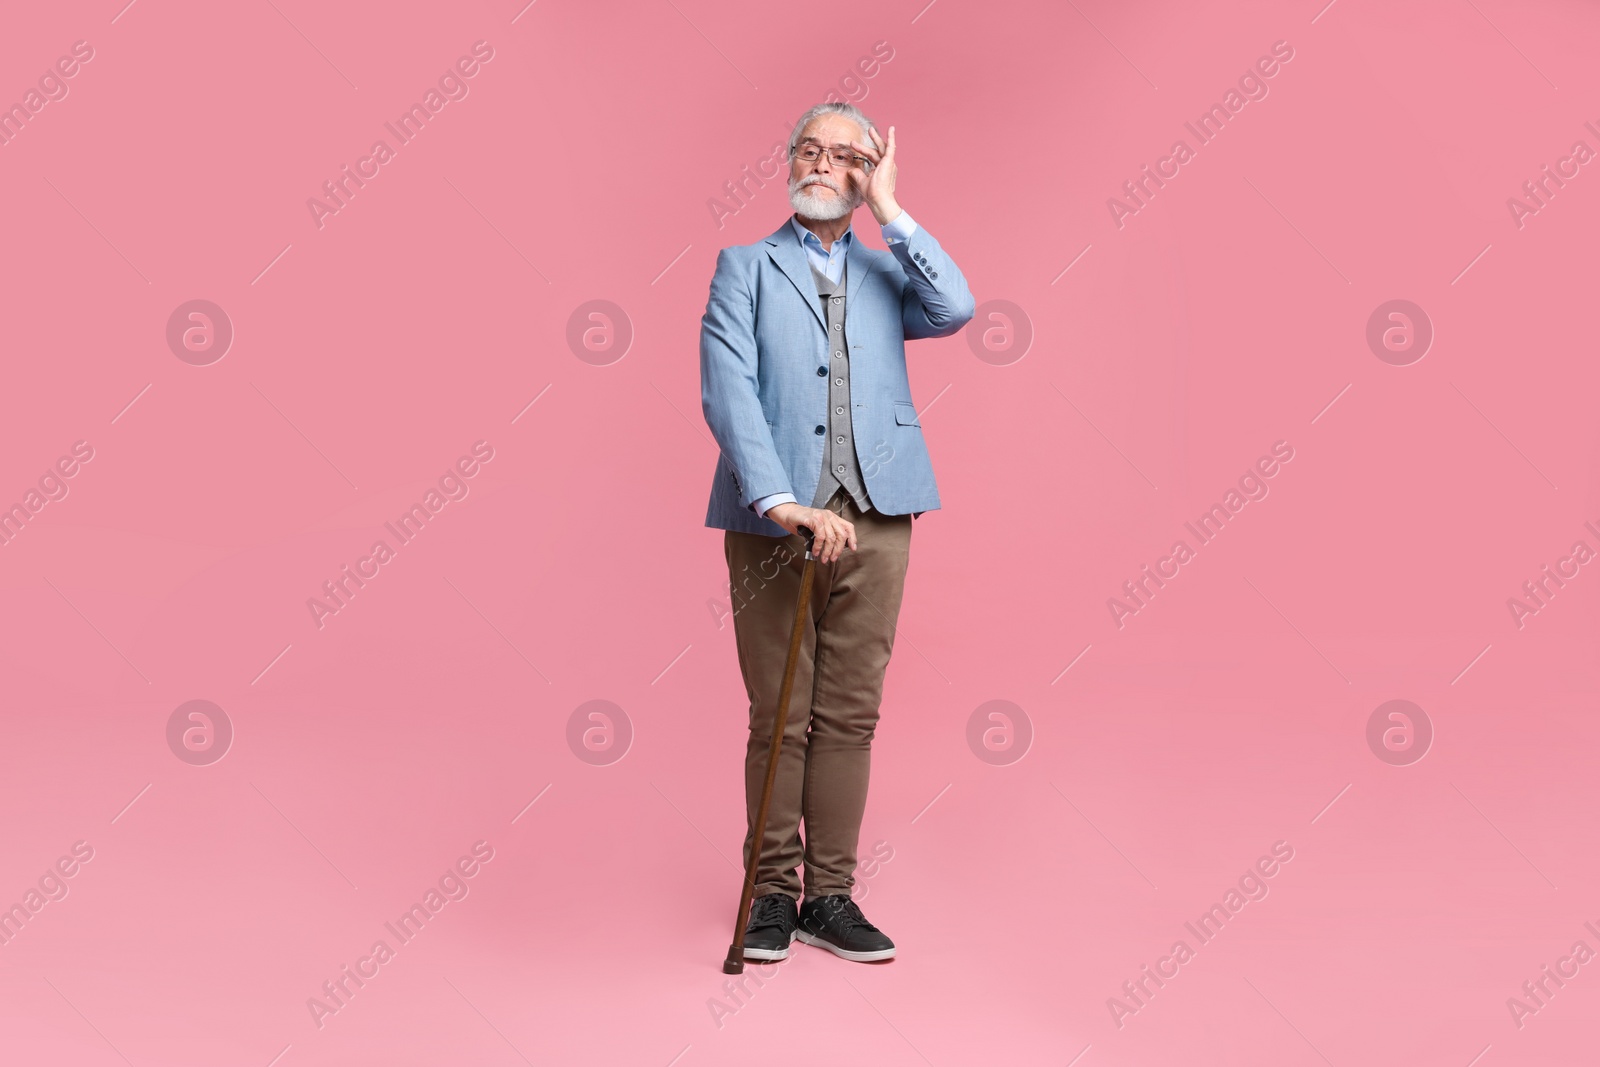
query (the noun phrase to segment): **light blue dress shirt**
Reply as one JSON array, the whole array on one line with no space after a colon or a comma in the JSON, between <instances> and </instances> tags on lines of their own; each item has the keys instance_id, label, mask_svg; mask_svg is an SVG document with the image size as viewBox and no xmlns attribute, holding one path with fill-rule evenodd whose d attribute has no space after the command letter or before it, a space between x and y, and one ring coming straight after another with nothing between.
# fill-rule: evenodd
<instances>
[{"instance_id":1,"label":"light blue dress shirt","mask_svg":"<svg viewBox=\"0 0 1600 1067\"><path fill-rule=\"evenodd\" d=\"M825 250L816 234L799 223L797 215L791 215L790 223L799 237L810 264L834 282L838 282L843 270L848 249L854 239L853 224L834 242L831 249ZM907 240L915 231L918 224L902 209L899 215L880 228L886 245ZM757 499L753 505L757 514L764 516L766 511L777 504L797 501L792 493L776 493Z\"/></svg>"}]
</instances>

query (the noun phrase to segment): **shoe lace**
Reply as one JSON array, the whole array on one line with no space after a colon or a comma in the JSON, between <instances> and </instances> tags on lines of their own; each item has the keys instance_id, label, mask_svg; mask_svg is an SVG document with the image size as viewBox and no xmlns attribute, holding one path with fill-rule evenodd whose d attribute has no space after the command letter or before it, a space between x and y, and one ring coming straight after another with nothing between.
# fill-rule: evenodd
<instances>
[{"instance_id":1,"label":"shoe lace","mask_svg":"<svg viewBox=\"0 0 1600 1067\"><path fill-rule=\"evenodd\" d=\"M875 932L882 932L866 919L858 904L849 895L841 895L824 898L823 906L833 913L831 917L839 925L841 936L848 936L854 928Z\"/></svg>"},{"instance_id":2,"label":"shoe lace","mask_svg":"<svg viewBox=\"0 0 1600 1067\"><path fill-rule=\"evenodd\" d=\"M787 898L781 892L758 897L753 905L749 924L750 928L771 927L782 928L786 923L788 912Z\"/></svg>"}]
</instances>

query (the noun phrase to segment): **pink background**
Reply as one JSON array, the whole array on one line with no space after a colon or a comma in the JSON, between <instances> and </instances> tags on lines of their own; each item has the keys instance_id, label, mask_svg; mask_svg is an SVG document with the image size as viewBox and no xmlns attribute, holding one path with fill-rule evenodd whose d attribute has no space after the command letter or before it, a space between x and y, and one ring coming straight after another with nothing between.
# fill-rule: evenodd
<instances>
[{"instance_id":1,"label":"pink background","mask_svg":"<svg viewBox=\"0 0 1600 1067\"><path fill-rule=\"evenodd\" d=\"M18 503L78 440L94 455L0 553L5 718L0 905L19 900L79 840L94 854L0 951L0 1061L97 1065L512 1064L1573 1064L1594 1062L1600 962L1589 962L1519 1028L1506 1002L1600 923L1593 773L1600 577L1591 563L1519 628L1506 602L1600 523L1592 303L1600 182L1592 162L1519 228L1506 202L1600 125L1600 13L1568 2L838 3L757 7L716 1L358 5L112 1L19 6L0 39L0 103L20 99L78 39L95 54L0 152L7 202L0 504ZM732 999L720 970L737 904L746 705L728 618L721 534L702 525L716 451L699 410L698 326L717 249L768 235L789 213L781 180L727 201L723 185L766 159L802 110L841 86L900 141L899 200L960 264L980 305L968 331L908 348L944 508L919 518L861 844L893 855L862 880L864 909L901 947L892 964L854 965L803 944L765 985ZM306 604L478 440L494 449L468 488L320 629ZM454 900L319 1029L306 1004L478 840L495 852ZM1119 629L1106 603L1280 440L1295 454L1225 529ZM321 229L305 206L480 39L494 58ZM1279 40L1294 58L1121 229L1106 205ZM1423 359L1392 366L1366 344L1368 317L1395 298L1420 305L1436 333ZM191 366L167 346L168 318L194 298L220 305L236 333L223 359ZM1422 760L1391 766L1367 746L1368 717L1396 698L1421 707L1435 735ZM168 747L167 721L188 700L216 703L236 732L222 760L193 766ZM1023 758L995 766L968 747L968 720L988 700L1014 701L1034 734ZM1184 930L1280 840L1294 854L1209 945ZM595 766L568 747L568 719L591 699L617 704L632 735ZM619 306L632 342L580 360L566 339L573 312L594 299ZM1196 955L1120 1027L1106 1003L1182 937ZM1028 351L973 347L996 301L1015 304L1033 332ZM893 57L850 79L880 40Z\"/></svg>"}]
</instances>

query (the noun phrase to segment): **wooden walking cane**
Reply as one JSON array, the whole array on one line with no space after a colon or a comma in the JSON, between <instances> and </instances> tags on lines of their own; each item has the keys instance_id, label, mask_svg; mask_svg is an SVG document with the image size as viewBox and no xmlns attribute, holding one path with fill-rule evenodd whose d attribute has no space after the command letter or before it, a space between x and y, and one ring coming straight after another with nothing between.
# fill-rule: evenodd
<instances>
[{"instance_id":1,"label":"wooden walking cane","mask_svg":"<svg viewBox=\"0 0 1600 1067\"><path fill-rule=\"evenodd\" d=\"M724 974L741 974L744 968L743 950L745 933L753 898L757 868L760 859L768 815L786 723L788 709L809 603L813 574L813 530L801 525L806 541L806 552L787 660L779 694L764 786L755 821L755 834L752 843L737 916L733 940L723 965Z\"/></svg>"}]
</instances>

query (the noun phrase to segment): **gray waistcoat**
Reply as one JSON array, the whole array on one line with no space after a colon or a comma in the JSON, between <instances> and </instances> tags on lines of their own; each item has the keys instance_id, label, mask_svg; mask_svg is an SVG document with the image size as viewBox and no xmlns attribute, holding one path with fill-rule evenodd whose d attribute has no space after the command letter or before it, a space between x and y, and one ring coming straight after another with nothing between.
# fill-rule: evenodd
<instances>
[{"instance_id":1,"label":"gray waistcoat","mask_svg":"<svg viewBox=\"0 0 1600 1067\"><path fill-rule=\"evenodd\" d=\"M863 513L872 507L861 475L852 429L850 392L849 347L845 329L846 293L847 274L843 271L837 284L812 265L811 270L819 296L822 300L827 324L829 363L828 407L825 443L820 481L810 506L821 508L841 485Z\"/></svg>"}]
</instances>

